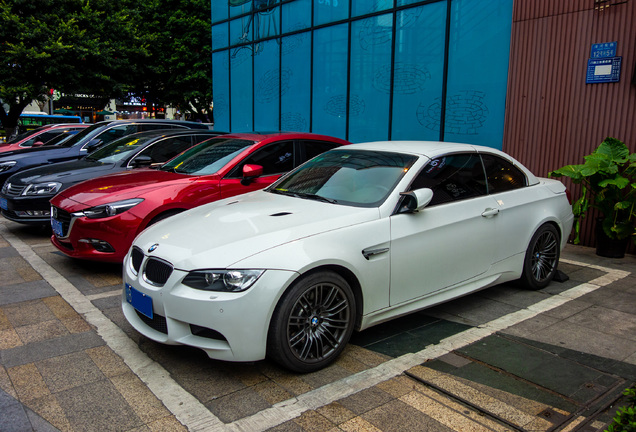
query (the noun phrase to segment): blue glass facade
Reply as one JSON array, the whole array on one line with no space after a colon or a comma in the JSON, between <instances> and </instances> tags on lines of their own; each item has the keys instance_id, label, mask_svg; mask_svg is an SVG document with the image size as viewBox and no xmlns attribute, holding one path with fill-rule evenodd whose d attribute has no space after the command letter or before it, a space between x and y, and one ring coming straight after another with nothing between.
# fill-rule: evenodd
<instances>
[{"instance_id":1,"label":"blue glass facade","mask_svg":"<svg viewBox=\"0 0 636 432\"><path fill-rule=\"evenodd\" d=\"M472 143L501 148L502 144L512 16L512 0L244 0L212 1L212 53L215 129L235 132L253 130L292 130L328 134L355 142L385 140L440 140Z\"/></svg>"}]
</instances>

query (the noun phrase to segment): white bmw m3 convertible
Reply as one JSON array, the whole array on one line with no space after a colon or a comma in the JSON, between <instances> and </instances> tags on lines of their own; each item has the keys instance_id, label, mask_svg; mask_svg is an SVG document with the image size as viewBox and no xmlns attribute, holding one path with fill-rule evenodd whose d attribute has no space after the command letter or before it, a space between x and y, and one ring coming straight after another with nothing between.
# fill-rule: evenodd
<instances>
[{"instance_id":1,"label":"white bmw m3 convertible","mask_svg":"<svg viewBox=\"0 0 636 432\"><path fill-rule=\"evenodd\" d=\"M123 313L132 326L146 337L165 344L183 344L203 349L211 358L234 361L255 361L269 357L292 371L307 372L325 367L341 353L354 330L363 330L378 323L500 283L517 280L530 289L541 289L549 284L557 270L560 253L571 231L573 216L564 185L553 179L537 178L512 157L491 148L443 142L392 142L355 144L331 150L307 162L266 189L200 206L153 225L138 236L124 261Z\"/></svg>"}]
</instances>

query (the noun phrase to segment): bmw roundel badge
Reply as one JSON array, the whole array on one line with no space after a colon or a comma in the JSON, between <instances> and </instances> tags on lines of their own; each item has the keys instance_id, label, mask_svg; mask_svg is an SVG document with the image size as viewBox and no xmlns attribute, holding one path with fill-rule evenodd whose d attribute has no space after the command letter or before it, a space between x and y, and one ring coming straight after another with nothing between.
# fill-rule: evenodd
<instances>
[{"instance_id":1,"label":"bmw roundel badge","mask_svg":"<svg viewBox=\"0 0 636 432\"><path fill-rule=\"evenodd\" d=\"M148 250L148 253L150 253L154 251L158 248L159 244L158 243L154 243L156 244L151 245Z\"/></svg>"}]
</instances>

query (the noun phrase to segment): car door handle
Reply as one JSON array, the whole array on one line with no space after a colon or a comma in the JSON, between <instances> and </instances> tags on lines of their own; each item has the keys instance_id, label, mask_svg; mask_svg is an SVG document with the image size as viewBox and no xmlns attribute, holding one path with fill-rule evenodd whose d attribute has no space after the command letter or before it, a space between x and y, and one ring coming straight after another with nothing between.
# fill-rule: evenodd
<instances>
[{"instance_id":1,"label":"car door handle","mask_svg":"<svg viewBox=\"0 0 636 432\"><path fill-rule=\"evenodd\" d=\"M365 249L361 252L366 260L369 260L371 256L372 256L388 252L390 248L380 248L376 249Z\"/></svg>"},{"instance_id":2,"label":"car door handle","mask_svg":"<svg viewBox=\"0 0 636 432\"><path fill-rule=\"evenodd\" d=\"M481 216L486 218L490 218L495 216L499 213L499 209L495 208L488 208L483 211L481 215Z\"/></svg>"}]
</instances>

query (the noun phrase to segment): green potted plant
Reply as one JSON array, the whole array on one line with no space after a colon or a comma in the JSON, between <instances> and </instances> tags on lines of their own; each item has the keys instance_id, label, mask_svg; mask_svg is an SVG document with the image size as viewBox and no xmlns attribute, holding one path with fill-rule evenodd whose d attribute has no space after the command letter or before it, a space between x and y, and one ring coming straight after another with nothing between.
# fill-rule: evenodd
<instances>
[{"instance_id":1,"label":"green potted plant","mask_svg":"<svg viewBox=\"0 0 636 432\"><path fill-rule=\"evenodd\" d=\"M596 233L597 237L597 254L602 256L623 257L630 238L635 239L636 226L636 153L632 153L622 141L608 136L592 153L584 157L586 163L578 165L568 165L549 173L551 177L569 177L573 184L581 184L581 196L573 203L573 211L575 218L575 244L580 242L580 227L581 221L591 209L597 209L601 215L597 221ZM603 240L608 240L612 247L618 247L618 252L607 250L608 243Z\"/></svg>"}]
</instances>

